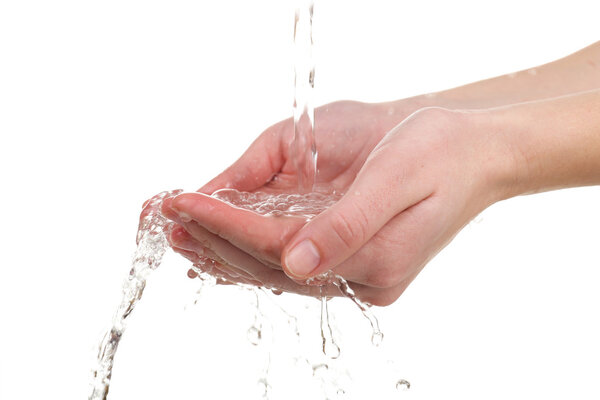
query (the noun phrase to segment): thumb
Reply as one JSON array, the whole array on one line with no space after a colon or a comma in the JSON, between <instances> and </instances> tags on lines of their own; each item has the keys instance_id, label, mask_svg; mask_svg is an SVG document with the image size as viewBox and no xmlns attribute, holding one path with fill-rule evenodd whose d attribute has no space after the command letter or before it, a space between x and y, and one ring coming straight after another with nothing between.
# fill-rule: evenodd
<instances>
[{"instance_id":1,"label":"thumb","mask_svg":"<svg viewBox=\"0 0 600 400\"><path fill-rule=\"evenodd\" d=\"M390 157L381 157L381 153L372 159L367 160L354 182L343 197L335 204L307 223L290 241L283 250L281 261L284 271L293 279L302 280L321 274L337 266L354 254L380 230L394 216L429 196L424 184L407 184L404 179L407 175L406 163L390 162Z\"/></svg>"}]
</instances>

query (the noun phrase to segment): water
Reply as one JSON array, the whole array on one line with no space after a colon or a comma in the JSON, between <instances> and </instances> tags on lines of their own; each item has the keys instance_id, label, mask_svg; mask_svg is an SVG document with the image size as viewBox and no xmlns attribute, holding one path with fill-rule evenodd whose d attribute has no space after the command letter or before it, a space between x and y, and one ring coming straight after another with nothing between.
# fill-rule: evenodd
<instances>
[{"instance_id":1,"label":"water","mask_svg":"<svg viewBox=\"0 0 600 400\"><path fill-rule=\"evenodd\" d=\"M402 380L398 380L396 384L396 389L401 390L406 390L410 389L411 385L407 380L401 379Z\"/></svg>"},{"instance_id":2,"label":"water","mask_svg":"<svg viewBox=\"0 0 600 400\"><path fill-rule=\"evenodd\" d=\"M233 206L253 211L264 216L302 216L308 221L332 205L340 199L341 194L323 193L314 192L303 194L274 194L259 192L240 192L234 189L225 189L215 192L212 196ZM305 284L322 286L332 285L338 288L341 294L351 300L358 308L371 325L372 331L371 342L377 346L383 341L383 334L380 329L378 321L370 309L369 305L360 300L344 278L329 271L326 273L307 280ZM331 331L328 320L327 298L321 294L321 329L323 341L323 352L336 358L339 356L339 350L332 337L327 333ZM212 262L209 258L206 262Z\"/></svg>"},{"instance_id":3,"label":"water","mask_svg":"<svg viewBox=\"0 0 600 400\"><path fill-rule=\"evenodd\" d=\"M313 0L296 0L297 7L295 12L294 35L294 87L295 87L293 108L294 126L294 138L290 148L290 152L297 171L298 189L300 193L307 193L312 191L316 177L316 171L317 153L314 132L314 111L313 100L314 78L315 69L312 54L313 43L312 30L312 24L314 4Z\"/></svg>"},{"instance_id":4,"label":"water","mask_svg":"<svg viewBox=\"0 0 600 400\"><path fill-rule=\"evenodd\" d=\"M251 327L247 331L247 339L252 345L257 346L261 342L262 336L262 321L263 317L259 301L258 293L255 289L253 291L255 298L255 314L253 323Z\"/></svg>"},{"instance_id":5,"label":"water","mask_svg":"<svg viewBox=\"0 0 600 400\"><path fill-rule=\"evenodd\" d=\"M145 209L145 216L141 219L136 239L137 247L129 274L123 285L123 296L112 321L112 325L105 334L99 346L98 363L94 370L89 400L103 400L107 398L110 386L115 355L126 327L127 320L143 294L148 276L160 265L164 254L169 247L166 237L172 226L170 222L160 214L160 208L164 199L179 194L181 190L163 192L150 199Z\"/></svg>"},{"instance_id":6,"label":"water","mask_svg":"<svg viewBox=\"0 0 600 400\"><path fill-rule=\"evenodd\" d=\"M341 194L311 192L304 194L277 194L257 192L253 193L239 191L232 189L224 189L215 192L212 196L224 202L236 207L249 210L265 216L273 217L292 216L305 218L307 222L315 216L334 204L340 199ZM384 336L380 328L379 323L372 311L370 305L361 301L345 279L331 271L307 280L305 284L320 286L320 327L322 352L326 359L321 365L328 367L328 362L339 358L342 350L335 340L332 330L328 302L328 298L324 295L326 286L335 286L341 295L351 300L367 320L371 328L371 344L377 347L382 343ZM255 328L257 324L255 323L248 332L248 338L255 346L260 338L260 331ZM213 260L206 259L207 264ZM327 380L323 378L326 387ZM298 331L296 327L296 335Z\"/></svg>"},{"instance_id":7,"label":"water","mask_svg":"<svg viewBox=\"0 0 600 400\"><path fill-rule=\"evenodd\" d=\"M252 211L258 214L266 216L297 216L304 217L307 221L331 206L340 199L341 195L335 194L314 192L303 194L286 193L278 194L259 192L240 192L234 189L222 189L212 194L212 197L236 207Z\"/></svg>"},{"instance_id":8,"label":"water","mask_svg":"<svg viewBox=\"0 0 600 400\"><path fill-rule=\"evenodd\" d=\"M321 286L321 296L320 298L321 306L320 329L322 341L322 350L323 354L331 359L336 359L340 356L341 350L339 346L334 339L329 316L328 301L327 297L323 295L323 291Z\"/></svg>"}]
</instances>

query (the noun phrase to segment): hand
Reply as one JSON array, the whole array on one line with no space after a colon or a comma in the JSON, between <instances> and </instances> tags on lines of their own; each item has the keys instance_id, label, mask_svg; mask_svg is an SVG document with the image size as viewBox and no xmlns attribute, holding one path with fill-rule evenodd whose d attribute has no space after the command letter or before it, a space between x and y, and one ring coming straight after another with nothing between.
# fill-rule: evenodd
<instances>
[{"instance_id":1,"label":"hand","mask_svg":"<svg viewBox=\"0 0 600 400\"><path fill-rule=\"evenodd\" d=\"M294 217L276 218L263 217L251 212L235 208L208 196L198 193L182 194L166 204L165 212L185 227L173 235L174 244L190 251L201 251L206 247L219 258L234 268L232 273L264 283L283 276L279 268L295 280L301 281L331 269L348 279L361 299L377 305L391 304L398 297L422 268L467 222L495 200L498 192L494 186L508 169L503 155L507 152L490 132L480 132L476 125L488 114L454 112L442 109L423 109L394 128L366 153L357 158L348 156L358 147L355 142L332 138L330 142L349 146L320 154L318 184L327 184L345 193L340 201L304 226L304 219ZM208 192L223 186L244 190L289 191L294 187L293 172L285 176L286 167L280 167L285 178L273 180L259 187L251 187L249 181L255 176L271 176L280 164L291 168L291 164L270 162L269 174L257 172L244 175L240 172L252 167L244 161L256 154L257 143L261 146L261 137L238 162L204 188ZM346 161L347 168L331 173ZM368 137L361 144L372 144ZM175 216L168 208L180 213ZM233 180L247 175L247 179ZM341 136L339 131L331 134Z\"/></svg>"},{"instance_id":2,"label":"hand","mask_svg":"<svg viewBox=\"0 0 600 400\"><path fill-rule=\"evenodd\" d=\"M392 103L369 104L347 101L336 102L316 109L315 113L317 122L315 132L319 153L319 172L316 185L320 191L345 191L351 183L370 151L389 130L417 108L416 101L404 100ZM243 191L294 192L297 186L295 167L288 151L293 137L293 121L289 119L272 126L263 133L237 162L199 190L207 195L218 189L229 187ZM221 260L217 267L226 276L240 281L244 277L247 283L264 284L268 274L271 280L277 275L281 276L276 286L289 281L280 271L278 254L280 250L274 251L274 257L269 257L269 266L279 269L279 271L266 270L262 264L253 275L261 271L259 282L242 269L236 272L230 264L229 275L225 273L225 261L200 243L208 244L209 232L192 222L186 226L187 231L181 228L175 230L171 236L174 248L193 261L198 261L197 255L211 253L212 258ZM165 214L181 224L186 225L168 208L169 200L164 208ZM263 252L251 251L260 261L267 263ZM224 242L218 246L213 242L209 248L219 247L222 253ZM296 230L305 222L297 220Z\"/></svg>"},{"instance_id":3,"label":"hand","mask_svg":"<svg viewBox=\"0 0 600 400\"><path fill-rule=\"evenodd\" d=\"M181 194L173 204L185 222L166 204L164 211L185 226L174 232L174 243L197 255L209 248L237 273L260 284L283 275L278 269L283 268L290 277L301 280L331 269L351 280L360 297L374 304L389 304L397 298L425 264L476 214L495 201L520 194L580 185L600 184L600 152L598 107L598 84L597 63L600 47L597 43L564 59L536 68L536 74L520 73L487 80L431 95L377 105L342 102L319 108L316 114L319 157L317 189L347 193L340 202L303 227L304 221L292 218L265 218L233 208L201 194ZM296 186L294 170L287 153L292 136L291 120L270 127L236 163L199 191L209 194L226 186L245 191L293 191ZM505 107L479 112L455 112L433 108L420 111L382 138L386 132L417 108L431 105L452 108L484 109L488 107Z\"/></svg>"},{"instance_id":4,"label":"hand","mask_svg":"<svg viewBox=\"0 0 600 400\"><path fill-rule=\"evenodd\" d=\"M492 203L517 195L569 187L600 184L600 89L557 98L480 111L453 111L437 108L422 109L390 131L369 154L341 200L306 224L297 218L265 218L251 212L231 207L213 198L197 193L178 195L172 202L172 207L186 223L186 229L201 228L240 253L271 268L283 267L286 274L297 280L302 280L332 269L353 283L353 287L362 299L376 305L390 304L399 296L427 262L472 218ZM211 246L210 237L198 232L191 235ZM248 272L258 269L253 266Z\"/></svg>"}]
</instances>

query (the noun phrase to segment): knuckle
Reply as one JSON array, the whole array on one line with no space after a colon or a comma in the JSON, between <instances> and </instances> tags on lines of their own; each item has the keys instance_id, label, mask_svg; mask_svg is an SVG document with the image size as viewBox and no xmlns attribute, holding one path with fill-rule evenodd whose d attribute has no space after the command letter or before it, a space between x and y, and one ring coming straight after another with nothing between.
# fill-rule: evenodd
<instances>
[{"instance_id":1,"label":"knuckle","mask_svg":"<svg viewBox=\"0 0 600 400\"><path fill-rule=\"evenodd\" d=\"M332 232L346 249L353 249L358 244L362 244L366 239L367 234L366 221L364 213L358 212L352 219L342 212L334 212L330 217L329 221Z\"/></svg>"}]
</instances>

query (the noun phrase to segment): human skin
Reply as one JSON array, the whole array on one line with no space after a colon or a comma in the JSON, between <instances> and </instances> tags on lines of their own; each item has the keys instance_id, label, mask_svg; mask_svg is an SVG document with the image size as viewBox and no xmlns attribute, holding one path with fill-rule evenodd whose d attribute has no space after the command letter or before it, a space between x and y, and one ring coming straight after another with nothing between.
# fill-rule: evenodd
<instances>
[{"instance_id":1,"label":"human skin","mask_svg":"<svg viewBox=\"0 0 600 400\"><path fill-rule=\"evenodd\" d=\"M163 208L165 214L181 225L170 237L174 248L192 259L201 253L217 260L228 280L298 291L299 282L331 270L347 279L362 299L374 305L386 305L395 301L424 266L476 215L493 203L514 196L567 187L600 184L600 42L577 53L536 69L473 84L432 95L386 103L373 104L338 102L316 109L316 139L319 152L317 190L345 192L339 202L306 224L299 217L269 218L232 207L206 195L225 186L243 191L291 192L296 188L295 171L287 150L293 134L292 121L286 120L266 130L239 160L196 193L183 194L167 201Z\"/></svg>"}]
</instances>

